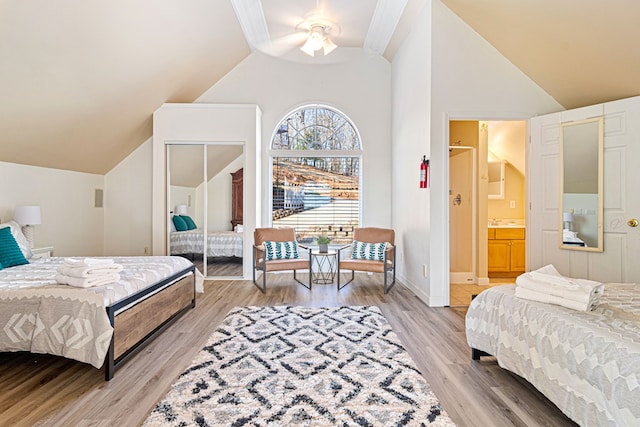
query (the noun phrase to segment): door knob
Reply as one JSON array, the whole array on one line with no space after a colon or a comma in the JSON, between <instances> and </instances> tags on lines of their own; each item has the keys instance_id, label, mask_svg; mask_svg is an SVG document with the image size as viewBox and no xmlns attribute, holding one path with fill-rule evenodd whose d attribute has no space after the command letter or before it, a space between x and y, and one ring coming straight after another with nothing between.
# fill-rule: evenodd
<instances>
[{"instance_id":1,"label":"door knob","mask_svg":"<svg viewBox=\"0 0 640 427\"><path fill-rule=\"evenodd\" d=\"M639 221L637 219L633 218L633 219L628 220L627 224L631 227L637 227L639 225Z\"/></svg>"}]
</instances>

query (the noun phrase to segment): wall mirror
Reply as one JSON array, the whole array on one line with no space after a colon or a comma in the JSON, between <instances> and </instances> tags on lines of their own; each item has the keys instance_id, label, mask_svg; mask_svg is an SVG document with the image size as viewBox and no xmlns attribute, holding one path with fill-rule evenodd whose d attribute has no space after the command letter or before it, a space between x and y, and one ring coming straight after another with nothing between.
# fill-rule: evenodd
<instances>
[{"instance_id":1,"label":"wall mirror","mask_svg":"<svg viewBox=\"0 0 640 427\"><path fill-rule=\"evenodd\" d=\"M505 161L491 161L487 163L488 171L488 185L487 190L489 199L504 199L505 175Z\"/></svg>"},{"instance_id":2,"label":"wall mirror","mask_svg":"<svg viewBox=\"0 0 640 427\"><path fill-rule=\"evenodd\" d=\"M599 252L603 250L603 116L590 119L565 123L561 124L560 147L560 206L559 213L560 247L564 249Z\"/></svg>"}]
</instances>

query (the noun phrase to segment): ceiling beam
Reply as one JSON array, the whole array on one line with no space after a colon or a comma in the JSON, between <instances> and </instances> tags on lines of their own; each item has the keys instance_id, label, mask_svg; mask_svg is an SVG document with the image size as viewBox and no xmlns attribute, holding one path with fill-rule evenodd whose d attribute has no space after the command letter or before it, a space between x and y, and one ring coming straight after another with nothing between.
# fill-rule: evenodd
<instances>
[{"instance_id":1,"label":"ceiling beam","mask_svg":"<svg viewBox=\"0 0 640 427\"><path fill-rule=\"evenodd\" d=\"M386 49L405 8L408 0L378 0L364 43L363 48L377 54L382 55Z\"/></svg>"},{"instance_id":2,"label":"ceiling beam","mask_svg":"<svg viewBox=\"0 0 640 427\"><path fill-rule=\"evenodd\" d=\"M260 48L269 45L270 39L267 24L262 6L261 0L231 0L232 5L246 39L253 53Z\"/></svg>"}]
</instances>

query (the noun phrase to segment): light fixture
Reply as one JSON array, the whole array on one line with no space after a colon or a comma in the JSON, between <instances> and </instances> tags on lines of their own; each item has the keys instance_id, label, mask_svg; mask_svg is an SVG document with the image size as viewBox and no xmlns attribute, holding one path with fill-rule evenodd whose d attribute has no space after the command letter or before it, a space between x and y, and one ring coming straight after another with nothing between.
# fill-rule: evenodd
<instances>
[{"instance_id":1,"label":"light fixture","mask_svg":"<svg viewBox=\"0 0 640 427\"><path fill-rule=\"evenodd\" d=\"M35 225L41 224L41 211L40 206L17 206L14 210L14 219L18 224L22 226L22 231L32 249L34 246L34 231L32 226Z\"/></svg>"},{"instance_id":2,"label":"light fixture","mask_svg":"<svg viewBox=\"0 0 640 427\"><path fill-rule=\"evenodd\" d=\"M176 215L187 215L187 205L185 204L179 204L181 205L177 205L175 211Z\"/></svg>"},{"instance_id":3,"label":"light fixture","mask_svg":"<svg viewBox=\"0 0 640 427\"><path fill-rule=\"evenodd\" d=\"M337 48L337 45L331 41L328 37L332 30L335 26L319 23L309 23L311 24L301 25L298 27L308 27L308 33L307 40L301 48L303 52L311 56L315 56L315 52L323 48L324 55L327 55Z\"/></svg>"}]
</instances>

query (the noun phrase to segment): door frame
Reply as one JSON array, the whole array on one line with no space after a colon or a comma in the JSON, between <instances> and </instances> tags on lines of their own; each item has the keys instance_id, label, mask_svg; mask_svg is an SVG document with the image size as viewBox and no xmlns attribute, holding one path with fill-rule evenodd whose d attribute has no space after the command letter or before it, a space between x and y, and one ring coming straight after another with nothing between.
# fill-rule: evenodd
<instances>
[{"instance_id":1,"label":"door frame","mask_svg":"<svg viewBox=\"0 0 640 427\"><path fill-rule=\"evenodd\" d=\"M486 121L527 121L527 126L525 156L526 174L529 175L530 140L530 120L535 114L507 112L457 112L453 111L443 113L444 124L443 129L443 145L448 147L450 139L450 121L461 120ZM442 266L448 274L441 274L444 281L444 291L447 301L449 300L451 285L449 278L450 265L449 252L450 248L449 233L449 219L450 213L448 200L449 196L448 191L442 191L440 201L444 209L444 213L442 225L444 233ZM448 158L448 150L441 150L439 161L444 167L444 176L448 177L450 172ZM529 265L530 243L530 239L526 239L526 265ZM529 180L527 180L526 189L526 200L530 200L530 189ZM526 215L525 222L525 227L529 229L530 215ZM527 207L527 212L531 209ZM483 215L478 211L478 215Z\"/></svg>"}]
</instances>

